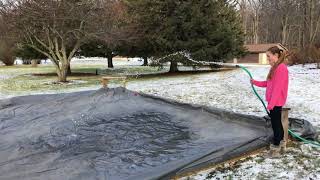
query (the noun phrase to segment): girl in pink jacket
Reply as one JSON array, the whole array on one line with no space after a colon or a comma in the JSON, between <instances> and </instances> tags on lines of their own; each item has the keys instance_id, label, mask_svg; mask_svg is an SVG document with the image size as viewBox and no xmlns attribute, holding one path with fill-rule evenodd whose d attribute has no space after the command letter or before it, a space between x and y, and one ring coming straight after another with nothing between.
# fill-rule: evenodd
<instances>
[{"instance_id":1,"label":"girl in pink jacket","mask_svg":"<svg viewBox=\"0 0 320 180\"><path fill-rule=\"evenodd\" d=\"M284 134L282 125L281 120L281 116L282 106L284 106L286 102L288 91L288 71L287 67L284 63L286 56L284 52L276 46L268 49L266 53L267 54L267 58L271 67L268 75L266 81L258 81L251 79L251 83L259 87L266 87L266 100L268 103L267 109L270 111L271 122L274 135L272 146L270 147L280 149L279 145L283 143L282 141Z\"/></svg>"}]
</instances>

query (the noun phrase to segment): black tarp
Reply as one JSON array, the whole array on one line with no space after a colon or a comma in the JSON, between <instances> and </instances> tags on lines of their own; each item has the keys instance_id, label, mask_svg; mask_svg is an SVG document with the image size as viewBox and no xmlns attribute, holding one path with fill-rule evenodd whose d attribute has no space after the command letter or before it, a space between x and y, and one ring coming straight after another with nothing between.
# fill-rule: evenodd
<instances>
[{"instance_id":1,"label":"black tarp","mask_svg":"<svg viewBox=\"0 0 320 180\"><path fill-rule=\"evenodd\" d=\"M239 114L209 107L179 103L175 101L139 93L122 88L103 88L96 91L88 91L64 94L36 95L0 100L0 179L78 179L111 179L167 179L173 176L196 170L217 163L221 162L267 145L272 133L271 129L266 126L265 119L261 117ZM296 125L295 120L289 124L296 127L296 131L309 136L313 134L311 124L304 123ZM306 132L304 125L310 127Z\"/></svg>"}]
</instances>

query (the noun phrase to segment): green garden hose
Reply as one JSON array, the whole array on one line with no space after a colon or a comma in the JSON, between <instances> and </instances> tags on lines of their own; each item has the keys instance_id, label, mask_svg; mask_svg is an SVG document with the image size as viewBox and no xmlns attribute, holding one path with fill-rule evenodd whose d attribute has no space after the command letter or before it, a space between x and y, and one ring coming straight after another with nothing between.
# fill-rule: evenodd
<instances>
[{"instance_id":1,"label":"green garden hose","mask_svg":"<svg viewBox=\"0 0 320 180\"><path fill-rule=\"evenodd\" d=\"M268 115L270 116L270 115L269 111L268 111L266 106L262 98L260 97L252 83L251 82L251 86L254 93L258 98L261 102L264 107L265 110ZM249 75L251 79L253 79L252 75L245 67L238 65L235 67L239 67L241 68Z\"/></svg>"},{"instance_id":2,"label":"green garden hose","mask_svg":"<svg viewBox=\"0 0 320 180\"><path fill-rule=\"evenodd\" d=\"M304 138L303 138L289 129L288 131L291 136L302 141L303 142L309 144L311 144L317 147L320 147L320 143L315 141L311 141ZM251 82L251 86L255 94L261 102L263 105L265 110L269 116L270 116L270 115L269 111L268 111L264 101L262 99L257 92L255 88ZM240 67L242 69L249 75L251 79L253 79L252 74L244 67L240 65L236 65L236 67Z\"/></svg>"}]
</instances>

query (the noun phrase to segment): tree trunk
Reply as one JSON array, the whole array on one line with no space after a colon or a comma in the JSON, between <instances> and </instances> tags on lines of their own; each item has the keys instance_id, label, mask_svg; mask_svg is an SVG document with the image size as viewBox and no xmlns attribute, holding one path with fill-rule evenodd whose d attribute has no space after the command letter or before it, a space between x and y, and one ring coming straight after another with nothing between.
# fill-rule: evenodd
<instances>
[{"instance_id":1,"label":"tree trunk","mask_svg":"<svg viewBox=\"0 0 320 180\"><path fill-rule=\"evenodd\" d=\"M13 66L15 61L15 60L10 58L6 58L6 59L2 61L6 66Z\"/></svg>"},{"instance_id":2,"label":"tree trunk","mask_svg":"<svg viewBox=\"0 0 320 180\"><path fill-rule=\"evenodd\" d=\"M148 58L147 57L143 57L144 61L143 65L141 66L148 66Z\"/></svg>"},{"instance_id":3,"label":"tree trunk","mask_svg":"<svg viewBox=\"0 0 320 180\"><path fill-rule=\"evenodd\" d=\"M62 65L60 70L59 68L57 71L58 77L58 81L61 82L67 82L67 77L68 67L70 66L66 65Z\"/></svg>"},{"instance_id":4,"label":"tree trunk","mask_svg":"<svg viewBox=\"0 0 320 180\"><path fill-rule=\"evenodd\" d=\"M300 47L302 47L303 49L304 45L304 36L303 32L302 27L299 27L299 41L300 45L299 43Z\"/></svg>"},{"instance_id":5,"label":"tree trunk","mask_svg":"<svg viewBox=\"0 0 320 180\"><path fill-rule=\"evenodd\" d=\"M67 71L67 75L71 75L72 73L70 63L68 65Z\"/></svg>"},{"instance_id":6,"label":"tree trunk","mask_svg":"<svg viewBox=\"0 0 320 180\"><path fill-rule=\"evenodd\" d=\"M313 4L314 6L314 2L315 1L311 0L309 2L309 14L308 12L309 16L309 35L308 44L312 44L313 43L312 40L313 33L314 29L313 24L314 26L314 15L313 11L314 7Z\"/></svg>"},{"instance_id":7,"label":"tree trunk","mask_svg":"<svg viewBox=\"0 0 320 180\"><path fill-rule=\"evenodd\" d=\"M113 68L114 67L113 64L113 57L112 53L108 53L108 58L107 56L108 60L108 68Z\"/></svg>"},{"instance_id":8,"label":"tree trunk","mask_svg":"<svg viewBox=\"0 0 320 180\"><path fill-rule=\"evenodd\" d=\"M307 43L308 38L309 40L308 35L308 17L307 19L308 15L307 12L308 4L308 0L305 0L303 4L304 8L303 6L304 10L303 15L304 15L303 20L304 18L303 27L303 41L302 48L305 48Z\"/></svg>"},{"instance_id":9,"label":"tree trunk","mask_svg":"<svg viewBox=\"0 0 320 180\"><path fill-rule=\"evenodd\" d=\"M247 9L246 4L244 0L242 0L240 3L240 14L242 19L242 23L244 34L247 34L247 24L248 20L247 15ZM247 44L248 39L246 36L244 39L244 44Z\"/></svg>"},{"instance_id":10,"label":"tree trunk","mask_svg":"<svg viewBox=\"0 0 320 180\"><path fill-rule=\"evenodd\" d=\"M31 60L32 67L37 67L38 62L37 59L32 59L34 60Z\"/></svg>"},{"instance_id":11,"label":"tree trunk","mask_svg":"<svg viewBox=\"0 0 320 180\"><path fill-rule=\"evenodd\" d=\"M22 64L24 65L28 65L31 64L30 60L22 60Z\"/></svg>"},{"instance_id":12,"label":"tree trunk","mask_svg":"<svg viewBox=\"0 0 320 180\"><path fill-rule=\"evenodd\" d=\"M179 71L178 68L178 63L174 61L171 61L170 64L170 68L169 72L173 73L174 72L178 72Z\"/></svg>"},{"instance_id":13,"label":"tree trunk","mask_svg":"<svg viewBox=\"0 0 320 180\"><path fill-rule=\"evenodd\" d=\"M286 45L287 41L288 31L288 15L284 15L282 22L282 38L281 43L284 45Z\"/></svg>"},{"instance_id":14,"label":"tree trunk","mask_svg":"<svg viewBox=\"0 0 320 180\"><path fill-rule=\"evenodd\" d=\"M258 13L256 13L254 21L254 44L258 44L259 42L259 20Z\"/></svg>"}]
</instances>

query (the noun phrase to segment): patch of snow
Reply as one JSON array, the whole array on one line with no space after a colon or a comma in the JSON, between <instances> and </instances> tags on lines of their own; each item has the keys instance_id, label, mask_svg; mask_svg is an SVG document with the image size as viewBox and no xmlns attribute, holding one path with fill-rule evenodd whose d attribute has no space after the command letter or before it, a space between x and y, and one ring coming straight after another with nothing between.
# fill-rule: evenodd
<instances>
[{"instance_id":1,"label":"patch of snow","mask_svg":"<svg viewBox=\"0 0 320 180\"><path fill-rule=\"evenodd\" d=\"M75 57L71 59L71 64L106 64L108 63L108 59L107 58L99 57ZM141 65L143 64L143 60L140 58L120 58L114 57L113 59L113 63L115 66L124 65L129 65L133 66L137 65ZM41 59L41 64L51 64L53 63L49 60L51 59L43 59L42 61ZM21 59L17 58L15 61L15 64L19 65L23 64L23 61Z\"/></svg>"},{"instance_id":2,"label":"patch of snow","mask_svg":"<svg viewBox=\"0 0 320 180\"><path fill-rule=\"evenodd\" d=\"M71 63L74 64L102 64L106 65L108 64L108 60L107 58L95 57L90 57L78 58L74 57L76 58L72 58ZM113 58L113 65L116 66L139 66L143 64L143 61L139 58L115 58L117 57Z\"/></svg>"},{"instance_id":3,"label":"patch of snow","mask_svg":"<svg viewBox=\"0 0 320 180\"><path fill-rule=\"evenodd\" d=\"M211 179L226 179L227 176L230 179L307 179L319 179L320 176L319 171L319 153L314 150L310 157L304 156L302 151L296 151L296 148L289 148L286 154L280 158L270 159L266 159L260 155L256 155L252 156L248 159L243 161L236 164L239 167L233 168L228 167L228 164L223 164L221 169L213 169L204 171L192 176L185 178L181 178L185 180L188 179L198 180Z\"/></svg>"},{"instance_id":4,"label":"patch of snow","mask_svg":"<svg viewBox=\"0 0 320 180\"><path fill-rule=\"evenodd\" d=\"M80 80L70 80L70 81L62 83L62 82L51 81L43 83L43 84L47 85L56 84L61 84L61 85L65 84L72 85L79 84L83 84L87 82L88 81Z\"/></svg>"},{"instance_id":5,"label":"patch of snow","mask_svg":"<svg viewBox=\"0 0 320 180\"><path fill-rule=\"evenodd\" d=\"M213 106L230 110L236 112L265 116L265 113L261 104L252 92L249 81L249 77L242 70L238 69L228 72L212 73L182 77L152 79L145 81L130 82L128 86L131 89L153 94L160 96L175 99L184 102ZM261 156L257 156L240 164L240 168L231 169L226 171L208 170L186 179L224 179L228 178L243 179L320 179L320 149L313 148L309 145L301 144L296 148L292 148L291 153L280 158L276 159L261 159ZM290 117L302 118L306 119L319 128L320 122L320 94L319 69L313 69L314 65L296 66L289 67L290 76L289 95L287 106L291 107ZM251 71L255 79L264 80L270 67L251 66L247 69ZM258 88L258 93L264 98L265 89Z\"/></svg>"},{"instance_id":6,"label":"patch of snow","mask_svg":"<svg viewBox=\"0 0 320 180\"><path fill-rule=\"evenodd\" d=\"M248 114L254 114L264 116L265 112L261 103L253 93L250 84L248 75L240 69L235 69L235 70L216 73L211 73L176 77L162 78L156 78L140 81L128 82L128 88L131 89L174 99L189 103L199 104L218 107L236 112ZM320 69L314 69L310 70L309 68L316 65L303 66L295 66L289 67L290 79L287 106L293 108L289 115L292 117L303 118L309 120L313 125L320 126L320 80L316 75L316 73L320 73ZM260 80L264 80L268 72L269 68L268 66L254 66L247 69L253 74L254 79ZM264 99L265 89L261 88L256 88L261 97ZM299 74L304 71L304 74Z\"/></svg>"},{"instance_id":7,"label":"patch of snow","mask_svg":"<svg viewBox=\"0 0 320 180\"><path fill-rule=\"evenodd\" d=\"M130 82L128 87L135 90L153 94L164 97L170 98L184 102L213 106L236 112L264 116L265 112L261 103L255 96L251 89L248 75L240 69L237 69L232 71L179 77L152 79L145 81ZM290 153L277 159L264 159L260 156L253 156L252 159L239 164L240 167L232 169L227 168L227 164L223 172L216 169L208 170L185 179L194 179L198 180L207 179L320 179L320 148L314 148L309 145L302 144L295 148L291 148ZM289 91L287 106L293 108L290 112L290 117L302 118L309 121L320 130L320 81L319 77L320 69L314 69L316 64L311 64L304 66L299 65L289 67L290 78ZM253 65L248 67L256 80L264 80L269 70L269 66L258 66ZM257 88L259 94L264 100L265 89Z\"/></svg>"}]
</instances>

